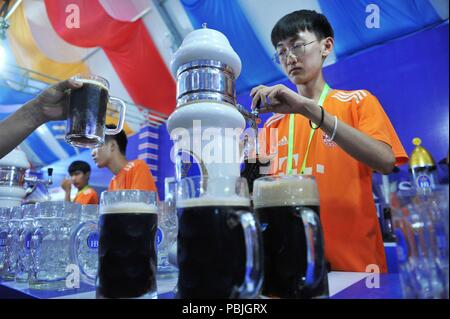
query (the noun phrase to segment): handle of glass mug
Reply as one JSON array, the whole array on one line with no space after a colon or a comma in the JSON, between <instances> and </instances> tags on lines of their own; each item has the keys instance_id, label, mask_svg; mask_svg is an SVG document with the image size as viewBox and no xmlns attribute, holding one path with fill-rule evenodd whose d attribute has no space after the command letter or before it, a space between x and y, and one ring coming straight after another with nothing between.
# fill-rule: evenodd
<instances>
[{"instance_id":1,"label":"handle of glass mug","mask_svg":"<svg viewBox=\"0 0 450 319\"><path fill-rule=\"evenodd\" d=\"M29 280L32 281L36 279L37 278L37 274L39 270L39 265L38 256L40 252L39 250L44 235L43 234L43 229L39 226L34 232L31 238L30 245L31 263L29 271Z\"/></svg>"},{"instance_id":2,"label":"handle of glass mug","mask_svg":"<svg viewBox=\"0 0 450 319\"><path fill-rule=\"evenodd\" d=\"M243 229L246 251L246 259L245 276L244 281L238 289L239 298L254 298L258 297L262 286L263 274L263 267L262 258L263 254L262 245L262 240L260 228L258 222L254 217L252 213L244 211L237 211L236 214L238 214L240 223Z\"/></svg>"},{"instance_id":3,"label":"handle of glass mug","mask_svg":"<svg viewBox=\"0 0 450 319\"><path fill-rule=\"evenodd\" d=\"M305 279L302 285L311 289L316 288L321 282L326 272L326 265L324 257L324 247L322 246L323 240L319 216L312 210L304 207L301 212L301 217L304 225L307 249L307 265Z\"/></svg>"},{"instance_id":4,"label":"handle of glass mug","mask_svg":"<svg viewBox=\"0 0 450 319\"><path fill-rule=\"evenodd\" d=\"M78 266L78 268L80 271L80 279L84 282L91 285L95 285L95 276L92 276L87 273L81 263L79 254L77 250L77 245L78 239L81 235L82 231L87 228L95 227L98 231L97 227L97 223L93 221L85 221L78 226L72 234L70 246L70 256L71 262Z\"/></svg>"},{"instance_id":5,"label":"handle of glass mug","mask_svg":"<svg viewBox=\"0 0 450 319\"><path fill-rule=\"evenodd\" d=\"M112 97L110 97L109 100L113 101L117 101L119 106L120 106L119 111L118 110L119 114L118 124L116 128L114 129L110 129L106 128L105 130L105 134L110 135L115 135L119 133L123 128L125 117L126 110L126 106L125 102L118 98Z\"/></svg>"}]
</instances>

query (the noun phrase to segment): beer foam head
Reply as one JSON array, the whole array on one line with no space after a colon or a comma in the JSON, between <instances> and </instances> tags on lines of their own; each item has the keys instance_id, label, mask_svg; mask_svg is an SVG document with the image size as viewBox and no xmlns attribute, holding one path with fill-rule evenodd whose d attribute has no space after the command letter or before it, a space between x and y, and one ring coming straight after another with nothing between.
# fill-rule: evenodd
<instances>
[{"instance_id":1,"label":"beer foam head","mask_svg":"<svg viewBox=\"0 0 450 319\"><path fill-rule=\"evenodd\" d=\"M250 202L248 198L239 196L221 196L223 197L217 196L205 195L200 197L187 199L178 200L176 204L177 208L202 207L209 206L241 206L248 207L250 206Z\"/></svg>"},{"instance_id":2,"label":"beer foam head","mask_svg":"<svg viewBox=\"0 0 450 319\"><path fill-rule=\"evenodd\" d=\"M107 205L101 205L100 210L100 214L116 214L120 213L125 214L131 214L133 213L142 214L146 213L151 214L157 214L157 208L155 204L151 204L131 202L121 202Z\"/></svg>"},{"instance_id":3,"label":"beer foam head","mask_svg":"<svg viewBox=\"0 0 450 319\"><path fill-rule=\"evenodd\" d=\"M89 79L79 78L75 77L75 80L79 82L83 83L96 85L108 91L109 91L109 89L105 84L98 80L93 79Z\"/></svg>"},{"instance_id":4,"label":"beer foam head","mask_svg":"<svg viewBox=\"0 0 450 319\"><path fill-rule=\"evenodd\" d=\"M253 202L255 208L262 207L287 206L299 205L318 206L319 204L319 196L315 179L298 176L282 176L284 177L266 178L255 181L253 191Z\"/></svg>"}]
</instances>

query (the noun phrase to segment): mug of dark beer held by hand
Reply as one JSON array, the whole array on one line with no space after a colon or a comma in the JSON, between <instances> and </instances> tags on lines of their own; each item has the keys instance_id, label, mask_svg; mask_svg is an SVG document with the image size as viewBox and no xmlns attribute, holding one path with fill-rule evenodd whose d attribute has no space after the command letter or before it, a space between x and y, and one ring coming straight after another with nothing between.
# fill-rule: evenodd
<instances>
[{"instance_id":1,"label":"mug of dark beer held by hand","mask_svg":"<svg viewBox=\"0 0 450 319\"><path fill-rule=\"evenodd\" d=\"M109 96L109 84L107 80L97 75L85 74L81 74L74 77L73 79L84 84L82 87L76 90L71 90L69 97L69 102L66 132L66 141L73 146L87 148L95 148L104 144L105 134L110 135L118 134L123 128L125 118L126 104L121 100L117 98ZM119 114L117 128L115 129L109 129L105 128L105 123L108 106L108 104L115 105Z\"/></svg>"}]
</instances>

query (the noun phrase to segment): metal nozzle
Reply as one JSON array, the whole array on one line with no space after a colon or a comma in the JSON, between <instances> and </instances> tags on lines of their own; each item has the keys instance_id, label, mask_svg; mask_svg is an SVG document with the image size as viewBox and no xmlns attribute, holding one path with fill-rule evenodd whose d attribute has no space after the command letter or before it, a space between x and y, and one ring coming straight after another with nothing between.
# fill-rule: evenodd
<instances>
[{"instance_id":1,"label":"metal nozzle","mask_svg":"<svg viewBox=\"0 0 450 319\"><path fill-rule=\"evenodd\" d=\"M47 179L48 185L52 185L53 183L52 175L53 171L53 168L48 168L48 181Z\"/></svg>"},{"instance_id":2,"label":"metal nozzle","mask_svg":"<svg viewBox=\"0 0 450 319\"><path fill-rule=\"evenodd\" d=\"M42 184L46 186L48 185L52 185L53 181L52 177L53 169L54 168L48 168L48 172L47 170L48 175L48 179L39 179L35 176L27 176L24 178L25 182L32 184Z\"/></svg>"},{"instance_id":3,"label":"metal nozzle","mask_svg":"<svg viewBox=\"0 0 450 319\"><path fill-rule=\"evenodd\" d=\"M255 143L255 147L258 153L259 145L258 130L258 126L261 122L261 120L259 117L259 113L256 109L250 112L245 109L242 105L236 103L236 107L239 112L243 115L246 121L252 129L254 131Z\"/></svg>"},{"instance_id":4,"label":"metal nozzle","mask_svg":"<svg viewBox=\"0 0 450 319\"><path fill-rule=\"evenodd\" d=\"M48 168L47 172L48 176L48 179L39 179L35 176L28 176L24 178L25 182L28 183L30 188L27 191L26 199L27 198L37 189L37 188L39 184L44 185L47 191L48 197L50 200L50 194L48 191L48 187L53 184L53 180L52 176L53 172L53 168Z\"/></svg>"},{"instance_id":5,"label":"metal nozzle","mask_svg":"<svg viewBox=\"0 0 450 319\"><path fill-rule=\"evenodd\" d=\"M244 116L245 120L249 123L250 127L255 128L257 128L261 121L260 117L259 119L259 114L257 110L254 110L250 112L245 109L242 105L238 104L236 104L236 107L239 112Z\"/></svg>"}]
</instances>

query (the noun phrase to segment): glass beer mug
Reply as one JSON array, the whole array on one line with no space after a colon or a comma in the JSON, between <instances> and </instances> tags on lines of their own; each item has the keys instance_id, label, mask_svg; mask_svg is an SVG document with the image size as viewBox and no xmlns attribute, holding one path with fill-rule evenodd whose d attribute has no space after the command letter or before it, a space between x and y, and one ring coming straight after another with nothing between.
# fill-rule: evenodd
<instances>
[{"instance_id":1,"label":"glass beer mug","mask_svg":"<svg viewBox=\"0 0 450 319\"><path fill-rule=\"evenodd\" d=\"M0 207L0 282L5 281L10 275L9 255L10 249L9 250L10 241L9 243L10 232L9 221L11 217L11 208L6 208Z\"/></svg>"},{"instance_id":2,"label":"glass beer mug","mask_svg":"<svg viewBox=\"0 0 450 319\"><path fill-rule=\"evenodd\" d=\"M22 206L22 217L19 237L16 268L15 278L16 282L28 282L29 270L31 266L31 259L30 246L33 233L35 229L34 220L36 213L36 204L28 204Z\"/></svg>"},{"instance_id":3,"label":"glass beer mug","mask_svg":"<svg viewBox=\"0 0 450 319\"><path fill-rule=\"evenodd\" d=\"M177 249L177 257L179 270L178 287L178 298L255 298L259 296L263 274L263 259L262 242L259 224L250 210L250 202L247 183L245 179L240 177L217 177L198 176L183 178L178 182L176 204L179 225Z\"/></svg>"},{"instance_id":4,"label":"glass beer mug","mask_svg":"<svg viewBox=\"0 0 450 319\"><path fill-rule=\"evenodd\" d=\"M158 205L158 226L156 238L157 250L157 272L159 278L166 278L175 277L178 273L177 267L170 262L169 254L174 244L176 245L178 229L176 211L174 202L166 201L161 201Z\"/></svg>"},{"instance_id":5,"label":"glass beer mug","mask_svg":"<svg viewBox=\"0 0 450 319\"><path fill-rule=\"evenodd\" d=\"M31 264L29 276L29 285L31 289L63 289L65 284L65 265L61 264L61 259L65 259L65 255L62 251L63 247L61 241L64 224L62 214L66 209L66 202L43 202L36 204L37 213L35 219L35 230L32 236L30 245L31 253Z\"/></svg>"},{"instance_id":6,"label":"glass beer mug","mask_svg":"<svg viewBox=\"0 0 450 319\"><path fill-rule=\"evenodd\" d=\"M19 255L20 245L20 239L21 227L22 223L23 211L21 206L15 206L10 209L10 213L7 222L7 233L2 235L5 236L5 257L4 268L2 272L2 280L7 281L14 280L17 268L17 263Z\"/></svg>"},{"instance_id":7,"label":"glass beer mug","mask_svg":"<svg viewBox=\"0 0 450 319\"><path fill-rule=\"evenodd\" d=\"M396 237L399 272L401 285L404 298L409 299L446 299L449 295L449 276L448 265L449 261L448 230L449 201L448 186L439 186L424 192L420 189L413 189L406 191L399 191L391 194L391 199L393 211L393 221Z\"/></svg>"},{"instance_id":8,"label":"glass beer mug","mask_svg":"<svg viewBox=\"0 0 450 319\"><path fill-rule=\"evenodd\" d=\"M82 87L75 90L71 90L66 131L66 141L74 146L88 148L95 148L104 144L105 134L110 135L118 134L123 128L126 110L126 104L121 100L117 98L109 96L109 84L107 80L97 75L85 74L81 74L72 78L83 83ZM109 103L117 105L119 108L118 124L116 129L111 129L105 128L105 123L107 111L107 107Z\"/></svg>"},{"instance_id":9,"label":"glass beer mug","mask_svg":"<svg viewBox=\"0 0 450 319\"><path fill-rule=\"evenodd\" d=\"M30 246L31 256L31 263L29 277L29 284L31 289L44 290L65 290L79 287L79 283L83 282L93 285L97 269L97 258L98 238L97 227L98 209L97 205L83 205L62 201L44 202L36 204L35 229L31 238ZM73 282L65 282L69 275L73 272L73 268L81 275Z\"/></svg>"},{"instance_id":10,"label":"glass beer mug","mask_svg":"<svg viewBox=\"0 0 450 319\"><path fill-rule=\"evenodd\" d=\"M156 247L156 236L158 219L157 210L157 193L153 192L137 190L122 190L118 191L104 191L101 195L100 205L99 228L98 272L96 280L96 298L132 298L157 299L156 273L157 258Z\"/></svg>"},{"instance_id":11,"label":"glass beer mug","mask_svg":"<svg viewBox=\"0 0 450 319\"><path fill-rule=\"evenodd\" d=\"M262 229L264 249L264 278L262 294L269 297L284 298L325 298L329 297L327 271L324 248L323 234L319 216L320 212L319 195L314 176L297 175L295 176L277 176L263 177L255 180L253 190L253 198L255 213L259 218Z\"/></svg>"},{"instance_id":12,"label":"glass beer mug","mask_svg":"<svg viewBox=\"0 0 450 319\"><path fill-rule=\"evenodd\" d=\"M72 234L70 249L70 257L73 264L77 265L81 276L81 281L91 285L95 285L95 280L97 272L98 262L98 247L99 243L98 220L98 205L83 205L81 211L81 222Z\"/></svg>"}]
</instances>

